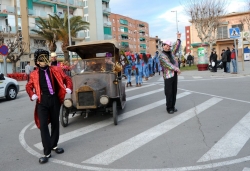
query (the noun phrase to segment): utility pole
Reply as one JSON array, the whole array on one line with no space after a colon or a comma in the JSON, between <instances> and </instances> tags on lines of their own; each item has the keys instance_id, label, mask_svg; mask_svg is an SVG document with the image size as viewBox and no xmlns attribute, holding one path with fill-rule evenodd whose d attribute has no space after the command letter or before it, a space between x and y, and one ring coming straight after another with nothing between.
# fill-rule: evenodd
<instances>
[{"instance_id":1,"label":"utility pole","mask_svg":"<svg viewBox=\"0 0 250 171\"><path fill-rule=\"evenodd\" d=\"M71 46L71 36L70 23L70 19L69 6L69 0L67 0L67 5L68 19L68 27L69 41L69 46ZM70 64L72 65L73 64L72 61L72 52L71 51L69 52L70 58Z\"/></svg>"}]
</instances>

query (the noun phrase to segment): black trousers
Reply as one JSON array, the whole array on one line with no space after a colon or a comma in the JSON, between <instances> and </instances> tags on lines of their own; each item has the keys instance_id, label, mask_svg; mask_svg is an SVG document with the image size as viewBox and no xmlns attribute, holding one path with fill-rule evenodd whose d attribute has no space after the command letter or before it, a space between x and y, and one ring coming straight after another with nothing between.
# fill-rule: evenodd
<instances>
[{"instance_id":1,"label":"black trousers","mask_svg":"<svg viewBox=\"0 0 250 171\"><path fill-rule=\"evenodd\" d=\"M177 90L177 86L178 80L177 74L175 71L174 77L167 79L164 80L164 88L166 99L166 107L168 111L173 110L174 110L176 101Z\"/></svg>"},{"instance_id":2,"label":"black trousers","mask_svg":"<svg viewBox=\"0 0 250 171\"><path fill-rule=\"evenodd\" d=\"M224 73L225 72L227 72L227 62L223 62Z\"/></svg>"},{"instance_id":3,"label":"black trousers","mask_svg":"<svg viewBox=\"0 0 250 171\"><path fill-rule=\"evenodd\" d=\"M51 149L55 147L57 147L57 145L59 138L59 121L60 103L57 95L42 95L41 98L41 102L42 103L38 104L38 116L40 123L40 130L42 142L44 149L44 155L48 155L51 153ZM51 135L50 133L48 125L48 119L50 119L51 125Z\"/></svg>"}]
</instances>

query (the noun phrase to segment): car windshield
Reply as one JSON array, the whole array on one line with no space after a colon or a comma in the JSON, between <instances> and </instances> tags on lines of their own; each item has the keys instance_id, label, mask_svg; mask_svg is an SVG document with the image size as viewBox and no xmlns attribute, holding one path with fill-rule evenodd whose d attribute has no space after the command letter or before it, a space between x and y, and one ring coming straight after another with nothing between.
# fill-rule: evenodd
<instances>
[{"instance_id":1,"label":"car windshield","mask_svg":"<svg viewBox=\"0 0 250 171\"><path fill-rule=\"evenodd\" d=\"M77 61L75 67L73 69L76 75L77 74L89 72L108 72L113 71L114 59L114 57L100 57L102 58L98 58L84 59L80 61Z\"/></svg>"}]
</instances>

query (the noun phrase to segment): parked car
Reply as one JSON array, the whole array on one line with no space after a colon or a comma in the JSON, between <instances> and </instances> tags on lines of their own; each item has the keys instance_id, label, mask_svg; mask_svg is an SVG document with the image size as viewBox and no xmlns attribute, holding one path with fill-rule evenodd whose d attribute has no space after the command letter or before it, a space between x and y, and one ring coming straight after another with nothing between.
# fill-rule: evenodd
<instances>
[{"instance_id":1,"label":"parked car","mask_svg":"<svg viewBox=\"0 0 250 171\"><path fill-rule=\"evenodd\" d=\"M4 76L4 75L2 72L0 75L0 98L6 98L8 100L12 100L16 99L17 95L19 91L19 85L17 81L15 79Z\"/></svg>"}]
</instances>

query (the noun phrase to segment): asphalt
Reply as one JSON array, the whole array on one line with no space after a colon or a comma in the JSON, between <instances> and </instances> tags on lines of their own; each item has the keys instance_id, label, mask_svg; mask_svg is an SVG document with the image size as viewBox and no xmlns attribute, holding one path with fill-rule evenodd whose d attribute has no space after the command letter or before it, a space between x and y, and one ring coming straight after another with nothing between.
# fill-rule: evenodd
<instances>
[{"instance_id":1,"label":"asphalt","mask_svg":"<svg viewBox=\"0 0 250 171\"><path fill-rule=\"evenodd\" d=\"M250 76L250 61L248 61L240 62L242 61L238 62L238 73L236 74L226 73L225 74L223 69L218 69L217 72L211 72L208 70L202 71L198 71L198 67L197 70L185 71L184 70L181 74L181 76L192 76L209 77L213 76L224 77L233 77L246 76ZM20 87L20 91L25 91L25 88L27 81L18 81ZM233 70L232 63L230 67L231 73ZM188 67L190 66L185 66Z\"/></svg>"}]
</instances>

